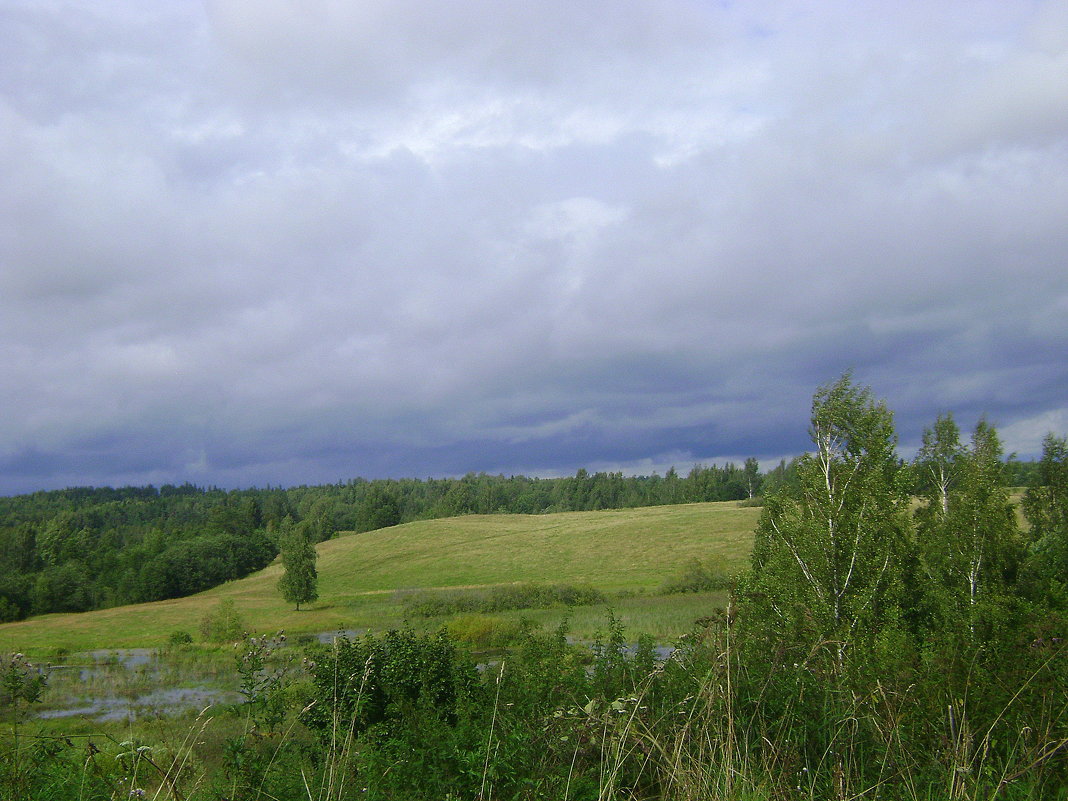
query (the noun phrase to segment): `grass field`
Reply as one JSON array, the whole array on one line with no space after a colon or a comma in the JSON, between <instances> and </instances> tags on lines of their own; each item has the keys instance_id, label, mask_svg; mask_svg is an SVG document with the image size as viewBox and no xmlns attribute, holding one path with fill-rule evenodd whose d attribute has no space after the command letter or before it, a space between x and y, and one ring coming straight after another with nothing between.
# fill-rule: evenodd
<instances>
[{"instance_id":1,"label":"grass field","mask_svg":"<svg viewBox=\"0 0 1068 801\"><path fill-rule=\"evenodd\" d=\"M174 630L196 633L201 618L224 598L232 599L250 631L265 632L282 628L291 633L387 627L402 622L397 590L487 586L516 582L589 584L612 596L625 594L612 604L628 627L664 638L684 632L714 598L694 596L656 596L648 594L693 559L718 559L732 568L741 568L747 560L759 509L727 502L560 514L471 516L415 522L367 533L345 535L318 545L319 601L298 612L283 602L275 588L282 568L276 563L249 577L185 598L78 614L48 615L0 626L0 650L49 655L59 649L78 651L94 648L149 647L162 645ZM577 634L590 633L604 618L604 608L577 610L571 619ZM535 621L551 625L563 615L561 609L527 613Z\"/></svg>"}]
</instances>

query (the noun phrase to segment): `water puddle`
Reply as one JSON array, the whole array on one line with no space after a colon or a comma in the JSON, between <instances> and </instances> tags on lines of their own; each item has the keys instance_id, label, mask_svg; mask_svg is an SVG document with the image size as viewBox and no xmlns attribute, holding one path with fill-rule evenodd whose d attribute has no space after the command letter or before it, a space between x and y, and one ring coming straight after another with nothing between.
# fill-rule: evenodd
<instances>
[{"instance_id":1,"label":"water puddle","mask_svg":"<svg viewBox=\"0 0 1068 801\"><path fill-rule=\"evenodd\" d=\"M131 649L97 650L87 652L87 656L91 657L95 663L112 664L119 664L128 669L133 669L151 664L157 657L156 649L140 648L129 648Z\"/></svg>"},{"instance_id":2,"label":"water puddle","mask_svg":"<svg viewBox=\"0 0 1068 801\"><path fill-rule=\"evenodd\" d=\"M331 644L335 639L344 638L350 640L354 640L366 633L366 629L343 629L333 631L321 632L311 635L321 644Z\"/></svg>"}]
</instances>

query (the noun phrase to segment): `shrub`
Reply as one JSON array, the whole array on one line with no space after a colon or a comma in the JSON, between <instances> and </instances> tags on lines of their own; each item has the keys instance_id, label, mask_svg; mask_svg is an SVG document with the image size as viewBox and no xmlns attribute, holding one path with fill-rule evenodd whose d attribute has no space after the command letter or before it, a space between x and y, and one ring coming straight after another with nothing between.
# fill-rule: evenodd
<instances>
[{"instance_id":1,"label":"shrub","mask_svg":"<svg viewBox=\"0 0 1068 801\"><path fill-rule=\"evenodd\" d=\"M182 630L175 630L168 636L168 644L171 646L179 646L193 643L193 637L189 632Z\"/></svg>"},{"instance_id":2,"label":"shrub","mask_svg":"<svg viewBox=\"0 0 1068 801\"><path fill-rule=\"evenodd\" d=\"M478 688L477 674L472 664L459 652L444 629L433 635L420 635L409 629L390 632L379 638L369 634L353 641L341 636L335 640L332 647L315 662L312 673L317 703L303 717L310 727L325 737L333 736L338 722L356 734L379 724L389 724L418 707L422 712L449 722L454 721L459 708Z\"/></svg>"},{"instance_id":3,"label":"shrub","mask_svg":"<svg viewBox=\"0 0 1068 801\"><path fill-rule=\"evenodd\" d=\"M606 602L605 596L598 590L588 585L571 585L567 584L545 585L530 583L525 583L470 590L456 590L432 592L420 591L407 593L399 597L405 602L405 615L411 617L430 617L466 613L493 613L520 609L594 605Z\"/></svg>"},{"instance_id":4,"label":"shrub","mask_svg":"<svg viewBox=\"0 0 1068 801\"><path fill-rule=\"evenodd\" d=\"M23 654L17 653L0 657L0 708L16 708L21 700L27 704L38 702L47 684L47 673L40 667L29 662Z\"/></svg>"},{"instance_id":5,"label":"shrub","mask_svg":"<svg viewBox=\"0 0 1068 801\"><path fill-rule=\"evenodd\" d=\"M534 626L530 621L523 619L518 620L493 616L477 613L459 615L448 622L446 628L450 636L457 640L478 648L503 648L520 642Z\"/></svg>"},{"instance_id":6,"label":"shrub","mask_svg":"<svg viewBox=\"0 0 1068 801\"><path fill-rule=\"evenodd\" d=\"M202 639L208 642L229 642L241 639L245 630L245 624L236 609L233 599L222 599L217 606L206 614L201 621L199 628Z\"/></svg>"},{"instance_id":7,"label":"shrub","mask_svg":"<svg viewBox=\"0 0 1068 801\"><path fill-rule=\"evenodd\" d=\"M673 594L707 592L728 589L731 584L732 578L726 569L722 559L718 558L703 564L699 559L693 559L680 571L666 580L660 587L658 591L662 595Z\"/></svg>"}]
</instances>

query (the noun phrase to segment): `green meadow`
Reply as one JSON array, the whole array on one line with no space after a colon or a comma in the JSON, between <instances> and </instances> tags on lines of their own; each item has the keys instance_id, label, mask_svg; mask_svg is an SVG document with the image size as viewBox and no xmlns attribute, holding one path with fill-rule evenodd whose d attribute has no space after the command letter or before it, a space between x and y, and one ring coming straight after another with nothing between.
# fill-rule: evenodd
<instances>
[{"instance_id":1,"label":"green meadow","mask_svg":"<svg viewBox=\"0 0 1068 801\"><path fill-rule=\"evenodd\" d=\"M717 594L657 595L657 588L695 559L713 562L731 571L745 567L760 509L731 501L615 510L537 515L475 515L415 522L361 534L346 533L318 545L319 600L297 611L282 600L276 587L282 570L277 562L250 576L190 597L75 614L50 614L0 626L0 649L44 656L59 651L162 646L175 631L186 631L196 638L200 621L224 599L231 599L250 633L283 630L295 634L350 629L382 630L404 623L404 598L409 591L485 587L516 583L589 585L604 593L629 631L647 633L663 641L684 633L723 598ZM602 606L576 608L569 615L576 636L593 636L603 625L607 610ZM551 627L568 612L560 608L501 613L505 617L521 615ZM443 620L412 620L417 627L440 626Z\"/></svg>"}]
</instances>

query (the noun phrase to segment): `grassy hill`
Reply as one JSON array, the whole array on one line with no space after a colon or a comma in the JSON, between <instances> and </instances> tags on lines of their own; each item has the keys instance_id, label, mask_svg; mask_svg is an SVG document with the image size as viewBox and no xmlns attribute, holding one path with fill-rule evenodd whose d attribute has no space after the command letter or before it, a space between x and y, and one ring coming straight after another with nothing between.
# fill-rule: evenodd
<instances>
[{"instance_id":1,"label":"grassy hill","mask_svg":"<svg viewBox=\"0 0 1068 801\"><path fill-rule=\"evenodd\" d=\"M200 620L223 598L232 598L250 631L264 632L285 628L289 633L389 626L399 623L403 605L395 591L496 585L515 582L590 584L607 593L628 595L615 604L625 622L663 637L683 630L709 599L644 596L693 559L717 558L736 568L745 565L760 509L727 502L560 514L471 516L415 522L369 533L345 535L318 545L319 601L298 613L283 602L275 588L282 569L277 562L255 574L191 597L76 614L48 615L0 626L0 651L49 652L61 647L72 650L160 645L177 629L195 634ZM575 612L576 629L593 624L593 612ZM526 614L540 622L551 623L561 612Z\"/></svg>"}]
</instances>

